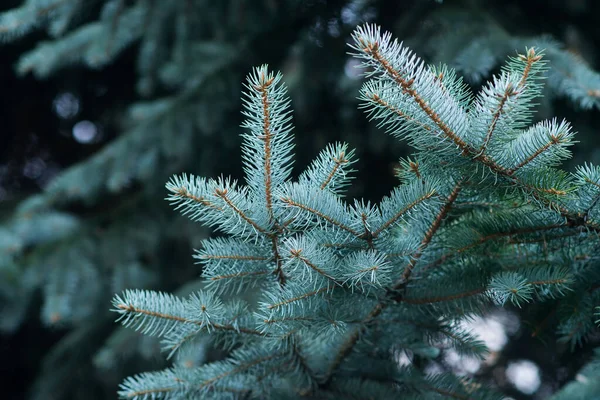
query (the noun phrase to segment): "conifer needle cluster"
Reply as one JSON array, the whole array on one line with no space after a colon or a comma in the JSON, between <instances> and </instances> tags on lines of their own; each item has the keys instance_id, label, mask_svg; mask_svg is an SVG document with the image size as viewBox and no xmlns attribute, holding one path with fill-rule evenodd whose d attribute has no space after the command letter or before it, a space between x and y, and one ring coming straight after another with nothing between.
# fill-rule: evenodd
<instances>
[{"instance_id":1,"label":"conifer needle cluster","mask_svg":"<svg viewBox=\"0 0 600 400\"><path fill-rule=\"evenodd\" d=\"M246 82L242 153L245 170L244 183L228 178L207 178L181 174L167 182L168 200L184 215L217 231L220 235L205 240L196 255L207 283L203 289L184 298L153 291L127 290L112 301L122 324L161 339L168 356L205 346L207 336L213 345L227 350L226 358L197 366L175 361L170 369L139 374L124 380L119 393L123 399L258 398L373 399L503 399L503 395L484 385L458 377L450 371L426 375L423 366L450 348L464 355L486 358L487 347L460 324L497 306L510 305L521 307L533 302L556 302L559 338L575 347L595 329L600 298L600 272L598 256L600 223L600 167L587 164L568 174L557 166L569 156L574 134L568 122L555 119L532 124L535 102L541 93L546 65L543 51L532 47L509 61L502 70L474 96L451 68L429 66L397 41L374 25L356 28L351 46L354 56L361 60L367 79L359 95L365 112L382 128L413 146L413 156L402 161L398 174L401 184L377 204L343 197L352 178L354 153L346 143L328 145L295 180L292 173L293 143L290 102L281 75L262 66L253 70ZM410 354L422 362L400 367L400 354ZM592 385L578 385L577 394L598 394ZM597 365L589 376L599 376Z\"/></svg>"}]
</instances>

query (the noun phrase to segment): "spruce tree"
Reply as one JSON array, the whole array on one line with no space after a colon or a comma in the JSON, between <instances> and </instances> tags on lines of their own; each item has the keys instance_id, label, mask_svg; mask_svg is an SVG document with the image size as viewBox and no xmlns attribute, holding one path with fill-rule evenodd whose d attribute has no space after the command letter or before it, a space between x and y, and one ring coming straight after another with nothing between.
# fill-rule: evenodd
<instances>
[{"instance_id":1,"label":"spruce tree","mask_svg":"<svg viewBox=\"0 0 600 400\"><path fill-rule=\"evenodd\" d=\"M332 144L327 155L344 151L356 179L334 192L375 202L392 186L394 161L412 150L407 142L384 136L355 109L360 79L343 49L352 29L363 21L379 21L433 64L446 63L477 92L480 85L497 72L505 57L532 45L545 50L544 95L537 97L535 119L566 115L577 127L579 140L589 145L596 137L594 113L582 109L598 109L599 77L593 69L595 32L594 3L588 0L589 19L577 18L577 2L554 0L550 5L534 0L529 2L464 0L440 2L380 0L275 1L271 0L178 1L132 0L10 0L0 5L0 37L7 55L23 49L14 70L29 83L45 80L46 89L91 91L99 77L107 84L109 96L99 95L100 103L83 99L80 105L86 113L92 108L109 135L92 145L68 145L68 159L79 160L72 166L59 155L54 160L63 169L53 180L30 180L11 141L28 145L23 123L17 126L19 103L42 103L37 85L33 92L11 91L13 81L4 83L3 132L0 141L0 269L0 325L2 357L14 361L3 376L18 399L26 397L18 386L27 386L29 399L111 399L122 376L167 366L157 339L117 325L108 309L112 295L127 288L152 289L184 297L204 286L189 254L209 232L204 225L176 216L164 201L164 183L172 174L184 171L202 176L242 175L234 156L238 138L240 82L252 66L267 62L284 73L294 107L294 126L302 135L294 139L296 168L302 169L327 142L346 141L350 145ZM573 341L555 342L554 331L580 303L568 296L515 306L509 301L505 306L526 324L493 362L485 363L477 373L482 382L492 380L513 397L521 399L497 371L524 351L542 370L545 389L552 390L574 378L581 365L591 360L593 347L598 344L594 329ZM449 347L434 358L438 349L414 346L397 353L402 364L408 359L430 372L442 365L448 357L457 355ZM228 355L207 335L197 339L203 345L174 353L178 364L196 365ZM470 210L464 187L444 220L447 225ZM39 122L38 139L61 146L70 139ZM594 159L593 146L580 146L565 168ZM425 165L415 155L399 164L401 180L416 165L420 175ZM573 247L569 256L582 265L594 251L576 253ZM436 242L435 237L415 263L416 274ZM116 85L126 87L127 96L108 103ZM260 291L244 289L243 297L255 307ZM593 364L578 375L573 385L584 384ZM34 109L25 119L41 121L45 114ZM33 193L9 182L10 178L39 190ZM127 71L127 82L116 82L113 72ZM60 122L62 134L65 130L79 117ZM242 293L219 293L223 302ZM37 375L36 383L24 382L23 375ZM497 211L491 200L478 205ZM4 57L3 80L11 67ZM568 324L557 335L570 336ZM562 13L552 7L562 3ZM440 336L432 332L437 347ZM46 354L38 367L41 350ZM552 33L557 40L539 34Z\"/></svg>"},{"instance_id":2,"label":"spruce tree","mask_svg":"<svg viewBox=\"0 0 600 400\"><path fill-rule=\"evenodd\" d=\"M374 25L363 25L353 33L352 54L361 60L367 79L360 92L361 106L378 125L411 145L415 153L403 160L397 174L402 183L377 204L343 198L353 173L353 151L343 142L326 147L297 179L292 179L293 145L290 104L281 75L263 66L253 70L246 82L242 154L246 184L226 177L207 178L184 174L175 176L167 184L168 200L185 215L223 234L204 240L196 255L207 286L183 298L160 292L129 289L112 300L121 323L148 335L159 336L168 356L202 352L209 341L227 351L224 359L200 365L175 360L171 369L139 374L124 380L119 394L124 399L251 398L439 398L500 399L505 397L480 382L462 379L450 371L426 374L427 363L449 348L467 356L486 357L487 347L461 327L461 322L499 306L527 307L531 303L558 301L556 330L560 340L575 346L594 330L600 302L597 250L599 225L600 169L589 163L568 174L557 166L569 156L574 132L568 122L554 119L531 125L534 101L541 95L546 67L543 50L530 47L512 59L474 97L452 68L430 66ZM597 358L555 398L592 398L599 395ZM409 366L400 366L399 357L404 351L416 356Z\"/></svg>"}]
</instances>

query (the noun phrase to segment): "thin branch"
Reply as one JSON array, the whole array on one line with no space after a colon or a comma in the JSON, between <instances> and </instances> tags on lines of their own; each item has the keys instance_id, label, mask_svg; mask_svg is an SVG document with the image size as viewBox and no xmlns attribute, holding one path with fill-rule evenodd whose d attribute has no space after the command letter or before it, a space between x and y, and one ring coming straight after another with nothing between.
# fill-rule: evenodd
<instances>
[{"instance_id":1,"label":"thin branch","mask_svg":"<svg viewBox=\"0 0 600 400\"><path fill-rule=\"evenodd\" d=\"M241 272L240 273L230 274L224 275L214 276L209 279L212 281L216 281L224 279L238 278L242 278L248 276L258 275L262 275L270 273L272 271L268 271L263 271Z\"/></svg>"},{"instance_id":2,"label":"thin branch","mask_svg":"<svg viewBox=\"0 0 600 400\"><path fill-rule=\"evenodd\" d=\"M527 52L526 56L522 55L518 55L521 60L526 61L526 65L524 69L523 74L519 82L518 87L520 88L524 86L526 82L532 67L534 63L542 59L542 55L535 55L535 50L531 47Z\"/></svg>"},{"instance_id":3,"label":"thin branch","mask_svg":"<svg viewBox=\"0 0 600 400\"><path fill-rule=\"evenodd\" d=\"M432 131L431 127L411 117L396 107L390 104L384 100L377 94L374 93L369 96L374 102L385 108L391 112L396 114L402 118L409 122L414 123L420 126L424 129L428 131Z\"/></svg>"},{"instance_id":4,"label":"thin branch","mask_svg":"<svg viewBox=\"0 0 600 400\"><path fill-rule=\"evenodd\" d=\"M264 261L268 259L267 257L257 256L250 256L234 254L226 255L212 255L204 254L197 258L204 260L211 260L218 259L216 260L225 259L235 260L250 261Z\"/></svg>"},{"instance_id":5,"label":"thin branch","mask_svg":"<svg viewBox=\"0 0 600 400\"><path fill-rule=\"evenodd\" d=\"M158 394L163 393L168 393L173 391L177 389L174 388L152 388L154 389L141 390L129 393L127 395L128 398L142 397L149 396L154 397ZM177 379L176 382L180 382Z\"/></svg>"},{"instance_id":6,"label":"thin branch","mask_svg":"<svg viewBox=\"0 0 600 400\"><path fill-rule=\"evenodd\" d=\"M309 260L305 257L302 256L302 249L292 249L290 251L291 255L304 263L308 267L316 272L320 275L340 285L342 284L337 281L334 277L330 275Z\"/></svg>"},{"instance_id":7,"label":"thin branch","mask_svg":"<svg viewBox=\"0 0 600 400\"><path fill-rule=\"evenodd\" d=\"M503 95L493 116L492 121L489 127L484 141L480 149L480 154L485 152L488 144L491 139L494 132L497 124L503 112L503 109L509 97L515 93L515 92L510 84L506 89Z\"/></svg>"},{"instance_id":8,"label":"thin branch","mask_svg":"<svg viewBox=\"0 0 600 400\"><path fill-rule=\"evenodd\" d=\"M412 97L417 104L427 115L438 128L442 130L446 137L450 139L460 148L466 153L473 153L473 149L458 136L440 117L427 103L413 87L413 81L406 80L382 55L379 50L379 46L378 42L376 42L363 48L364 52L371 55L375 61L377 61L392 78L395 82L399 84L405 93Z\"/></svg>"},{"instance_id":9,"label":"thin branch","mask_svg":"<svg viewBox=\"0 0 600 400\"><path fill-rule=\"evenodd\" d=\"M259 358L247 363L239 365L238 367L228 371L226 371L214 377L203 382L198 388L201 389L211 385L215 382L224 378L231 375L239 373L259 364L273 359L281 356L281 354L277 353Z\"/></svg>"},{"instance_id":10,"label":"thin branch","mask_svg":"<svg viewBox=\"0 0 600 400\"><path fill-rule=\"evenodd\" d=\"M350 233L359 238L362 237L360 233L338 221L324 214L317 210L311 208L303 204L295 202L291 198L283 197L282 196L281 201L291 206L299 208L312 214Z\"/></svg>"},{"instance_id":11,"label":"thin branch","mask_svg":"<svg viewBox=\"0 0 600 400\"><path fill-rule=\"evenodd\" d=\"M586 177L585 180L586 182L595 186L600 189L600 184L597 182L593 181L590 179Z\"/></svg>"},{"instance_id":12,"label":"thin branch","mask_svg":"<svg viewBox=\"0 0 600 400\"><path fill-rule=\"evenodd\" d=\"M330 365L320 385L322 387L327 386L330 382L335 372L344 360L352 351L359 339L365 328L365 325L369 323L378 317L386 306L382 303L378 303L363 321L362 321L360 326L351 334L338 351L334 360Z\"/></svg>"},{"instance_id":13,"label":"thin branch","mask_svg":"<svg viewBox=\"0 0 600 400\"><path fill-rule=\"evenodd\" d=\"M394 285L394 290L397 290L406 285L412 273L414 267L423 254L425 250L438 230L461 190L461 184L460 182L455 185L453 190L431 225L427 231L417 251L412 256L402 275L402 280Z\"/></svg>"},{"instance_id":14,"label":"thin branch","mask_svg":"<svg viewBox=\"0 0 600 400\"><path fill-rule=\"evenodd\" d=\"M204 206L212 208L219 211L223 211L223 209L211 202L200 196L196 196L190 193L186 188L182 187L178 187L175 192L178 197L191 200Z\"/></svg>"},{"instance_id":15,"label":"thin branch","mask_svg":"<svg viewBox=\"0 0 600 400\"><path fill-rule=\"evenodd\" d=\"M329 288L325 287L311 292L306 293L302 295L288 299L278 303L272 304L267 307L269 309L273 309L278 308L282 306L316 295L328 290Z\"/></svg>"},{"instance_id":16,"label":"thin branch","mask_svg":"<svg viewBox=\"0 0 600 400\"><path fill-rule=\"evenodd\" d=\"M266 208L271 219L273 219L272 198L272 175L271 156L272 150L271 146L272 134L270 127L270 106L268 96L268 89L275 79L273 78L266 80L263 75L259 81L264 82L260 86L256 86L255 89L259 91L262 99L263 113L263 134L260 138L264 141L265 165L265 182Z\"/></svg>"},{"instance_id":17,"label":"thin branch","mask_svg":"<svg viewBox=\"0 0 600 400\"><path fill-rule=\"evenodd\" d=\"M323 190L327 187L337 172L341 165L346 164L349 162L345 157L345 152L343 151L337 156L339 157L334 157L333 160L335 163L333 167L331 172L328 175L325 181L320 185L320 189Z\"/></svg>"},{"instance_id":18,"label":"thin branch","mask_svg":"<svg viewBox=\"0 0 600 400\"><path fill-rule=\"evenodd\" d=\"M434 196L436 190L432 190L427 193L409 204L399 211L391 218L387 221L379 228L372 233L373 237L377 237L381 232L388 228L392 225L399 219L408 211L416 206L422 202Z\"/></svg>"},{"instance_id":19,"label":"thin branch","mask_svg":"<svg viewBox=\"0 0 600 400\"><path fill-rule=\"evenodd\" d=\"M570 225L567 223L563 223L559 224L555 224L543 226L530 227L503 232L498 232L484 236L480 237L477 241L461 248L454 250L454 252L459 253L463 252L491 240L519 235L522 234L541 232L561 228L569 227Z\"/></svg>"},{"instance_id":20,"label":"thin branch","mask_svg":"<svg viewBox=\"0 0 600 400\"><path fill-rule=\"evenodd\" d=\"M557 136L552 135L550 141L538 149L531 155L516 166L506 172L509 175L513 175L515 172L534 160L536 158L547 150L554 145L560 144L562 139L561 135ZM536 189L540 190L539 188Z\"/></svg>"},{"instance_id":21,"label":"thin branch","mask_svg":"<svg viewBox=\"0 0 600 400\"><path fill-rule=\"evenodd\" d=\"M223 199L229 207L233 209L235 213L239 215L242 219L252 226L259 232L269 236L272 235L268 232L249 217L232 202L227 196L227 189L215 188L215 194L219 197Z\"/></svg>"},{"instance_id":22,"label":"thin branch","mask_svg":"<svg viewBox=\"0 0 600 400\"><path fill-rule=\"evenodd\" d=\"M215 323L207 324L202 321L197 321L186 318L164 313L147 310L136 307L130 304L120 304L116 307L127 312L141 314L172 321L196 325L202 327L206 326L217 330L232 331L240 332L260 336L267 336L263 333L252 329L246 328L235 327L231 325L227 325Z\"/></svg>"}]
</instances>

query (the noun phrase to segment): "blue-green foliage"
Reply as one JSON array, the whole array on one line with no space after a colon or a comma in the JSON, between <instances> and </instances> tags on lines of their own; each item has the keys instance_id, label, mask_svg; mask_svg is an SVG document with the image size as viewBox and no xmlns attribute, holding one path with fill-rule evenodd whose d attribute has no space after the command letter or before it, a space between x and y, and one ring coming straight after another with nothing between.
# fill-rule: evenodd
<instances>
[{"instance_id":1,"label":"blue-green foliage","mask_svg":"<svg viewBox=\"0 0 600 400\"><path fill-rule=\"evenodd\" d=\"M551 110L550 98L565 97L581 109L600 109L600 75L590 67L584 58L578 54L576 49L567 49L565 45L546 35L531 37L515 35L505 29L501 21L490 13L483 7L468 8L460 6L448 7L432 13L429 23L437 28L430 37L425 39L433 60L447 63L463 76L470 84L482 84L507 56L514 54L514 50L529 46L544 49L545 56L551 63L550 67L544 74L546 80L543 103L545 114L549 114ZM415 39L419 41L424 39L419 37L420 32Z\"/></svg>"},{"instance_id":2,"label":"blue-green foliage","mask_svg":"<svg viewBox=\"0 0 600 400\"><path fill-rule=\"evenodd\" d=\"M600 301L598 267L600 175L596 166L587 165L571 175L555 167L568 156L573 134L568 122L553 120L531 126L533 101L540 96L546 64L541 51L531 48L515 58L473 99L458 76L446 67L432 68L376 26L366 25L355 30L352 51L363 63L368 79L359 96L368 115L393 135L406 140L416 149L412 158L401 162L401 184L377 205L343 198L352 172L353 154L345 144L330 145L294 182L291 175L293 150L289 102L281 76L262 66L251 72L246 83L242 155L245 167L246 186L226 177L212 179L182 174L167 183L168 200L184 214L224 235L204 240L196 255L208 285L185 299L158 292L129 290L114 298L113 305L124 325L161 338L164 350L173 355L182 347L208 334L215 344L230 350L225 359L200 365L176 363L167 370L140 374L124 380L119 395L126 399L249 398L392 398L421 399L454 398L503 399L498 393L450 374L427 375L415 366L399 367L398 355L405 351L425 359L439 357L440 349L448 346L462 354L484 358L487 349L458 324L499 304L525 305L532 302L559 301L557 334L573 346L594 330L594 307ZM237 298L240 294L258 293L258 298Z\"/></svg>"},{"instance_id":3,"label":"blue-green foliage","mask_svg":"<svg viewBox=\"0 0 600 400\"><path fill-rule=\"evenodd\" d=\"M110 0L93 1L73 0L24 0L18 5L5 5L0 13L0 42L15 42L37 31L33 47L21 55L15 67L18 75L30 74L39 79L51 78L62 69L75 67L103 69L114 63L125 65L119 57L127 47L135 57L136 80L130 84L136 87L138 96L133 103L124 99L98 116L107 131L114 131L118 137L96 145L102 147L86 159L63 170L38 193L23 200L9 213L3 213L0 230L0 331L15 334L26 320L40 318L46 328L72 331L47 354L47 358L28 397L48 400L50 392L56 400L76 396L76 389L89 390L92 383L113 387L127 368L135 369L135 359L149 360L157 355L156 344L151 337L141 342L134 331L112 325L107 307L113 294L130 287L159 288L178 279L171 273L165 278L166 262L179 266L178 273L184 273L188 257L165 252L165 243L188 244L207 234L201 228L173 215L161 200L162 183L173 173L190 168L210 175L219 150L225 152L234 144L237 127L236 118L228 119L229 113L238 107L238 96L222 96L224 92L239 93L238 64L257 37L269 31L281 32L278 25L283 19L291 25L308 14L299 14L299 1L273 2L269 0L171 2ZM36 336L35 345L24 346L30 354L43 351ZM80 352L76 354L70 350L75 337ZM305 38L292 37L301 44ZM60 371L52 366L61 363Z\"/></svg>"}]
</instances>

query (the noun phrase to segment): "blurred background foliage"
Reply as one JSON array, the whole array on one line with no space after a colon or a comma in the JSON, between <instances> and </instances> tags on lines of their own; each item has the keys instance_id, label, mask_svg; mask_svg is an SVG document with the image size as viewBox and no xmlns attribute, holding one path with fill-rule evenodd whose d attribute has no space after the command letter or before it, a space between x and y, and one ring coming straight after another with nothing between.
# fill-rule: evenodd
<instances>
[{"instance_id":1,"label":"blurred background foliage","mask_svg":"<svg viewBox=\"0 0 600 400\"><path fill-rule=\"evenodd\" d=\"M450 64L475 90L496 72L507 57L532 46L543 47L550 62L546 95L540 102L538 118L567 118L579 133L573 163L600 162L600 76L600 30L596 29L600 3L590 0L502 0L409 1L387 0L178 0L6 0L0 5L1 79L2 94L0 149L0 347L2 377L9 399L110 399L124 376L165 366L156 341L116 326L109 310L111 296L126 288L148 288L183 293L198 284L199 268L193 263L192 250L207 233L179 216L166 205L164 183L174 173L242 175L239 157L242 80L252 67L265 63L283 72L293 101L298 166L303 166L327 143L343 139L356 149L360 160L351 195L377 201L396 184L393 174L397 160L411 149L377 130L356 107L361 78L347 52L349 34L360 22L375 22L399 37L428 62ZM483 364L447 357L439 364L492 383L516 399L544 399L574 377L600 341L600 335L585 337L575 349L556 342L551 329L526 324L531 313L548 314L547 325L552 326L551 309L503 310L473 325L494 352ZM220 357L211 351L194 357L193 363Z\"/></svg>"}]
</instances>

